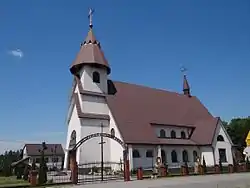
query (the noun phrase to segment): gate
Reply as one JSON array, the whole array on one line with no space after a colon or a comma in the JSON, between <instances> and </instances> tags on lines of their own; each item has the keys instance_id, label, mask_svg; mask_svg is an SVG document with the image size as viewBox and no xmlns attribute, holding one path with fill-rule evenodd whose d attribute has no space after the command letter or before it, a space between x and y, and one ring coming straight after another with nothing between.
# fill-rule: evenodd
<instances>
[{"instance_id":1,"label":"gate","mask_svg":"<svg viewBox=\"0 0 250 188\"><path fill-rule=\"evenodd\" d=\"M78 182L81 183L101 182L109 181L114 180L123 180L124 182L124 165L123 161L119 161L121 162L103 162L103 165L101 162L89 163L79 164L78 167Z\"/></svg>"},{"instance_id":2,"label":"gate","mask_svg":"<svg viewBox=\"0 0 250 188\"><path fill-rule=\"evenodd\" d=\"M113 135L106 133L100 132L102 133L95 133L87 136L81 139L78 143L70 145L72 146L70 150L69 151L69 164L72 174L72 182L75 183L83 183L98 182L102 182L112 180L118 180L129 181L130 179L129 163L128 156L128 149L126 144L124 143L118 138ZM79 146L88 140L95 137L100 137L101 139L100 146L101 144L101 162L78 164L77 165L76 158L76 151ZM120 144L123 148L123 160L120 160L120 162L110 162L104 161L103 156L103 137L106 137L114 140Z\"/></svg>"}]
</instances>

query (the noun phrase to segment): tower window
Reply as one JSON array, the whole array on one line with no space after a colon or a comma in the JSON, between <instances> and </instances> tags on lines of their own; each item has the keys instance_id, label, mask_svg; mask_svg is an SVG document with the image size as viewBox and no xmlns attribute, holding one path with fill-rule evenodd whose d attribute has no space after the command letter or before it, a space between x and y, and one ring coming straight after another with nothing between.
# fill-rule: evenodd
<instances>
[{"instance_id":1,"label":"tower window","mask_svg":"<svg viewBox=\"0 0 250 188\"><path fill-rule=\"evenodd\" d=\"M92 77L94 83L100 83L100 74L98 72L94 71Z\"/></svg>"}]
</instances>

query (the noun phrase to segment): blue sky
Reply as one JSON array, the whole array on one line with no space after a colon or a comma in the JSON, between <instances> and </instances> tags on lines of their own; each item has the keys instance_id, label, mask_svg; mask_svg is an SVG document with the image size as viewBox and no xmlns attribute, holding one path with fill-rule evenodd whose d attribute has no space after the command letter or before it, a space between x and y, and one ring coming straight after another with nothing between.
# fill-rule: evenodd
<instances>
[{"instance_id":1,"label":"blue sky","mask_svg":"<svg viewBox=\"0 0 250 188\"><path fill-rule=\"evenodd\" d=\"M111 79L135 83L175 91L182 91L182 76L179 66L184 65L188 70L188 79L192 89L192 94L198 96L201 100L215 116L220 116L227 121L233 117L248 116L250 103L250 78L249 74L250 64L250 2L246 0L212 0L208 1L192 0L144 1L117 1L113 0L97 1L88 1L76 0L72 1L60 0L32 1L34 0L14 1L1 0L0 5L0 21L1 25L0 34L0 81L1 87L0 98L1 126L0 137L2 141L0 145L0 150L19 148L23 141L37 141L58 142L65 144L67 128L65 124L65 120L72 81L72 77L69 71L69 67L79 49L80 42L85 39L88 29L88 21L87 16L89 7L95 8L95 13L93 19L95 33L103 48L112 69ZM17 49L21 50L17 54L10 53Z\"/></svg>"}]
</instances>

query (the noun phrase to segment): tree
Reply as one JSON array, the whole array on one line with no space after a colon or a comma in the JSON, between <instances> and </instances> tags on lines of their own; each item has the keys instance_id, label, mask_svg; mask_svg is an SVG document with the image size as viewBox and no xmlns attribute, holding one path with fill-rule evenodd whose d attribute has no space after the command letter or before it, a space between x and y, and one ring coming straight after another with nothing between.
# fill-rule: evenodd
<instances>
[{"instance_id":1,"label":"tree","mask_svg":"<svg viewBox=\"0 0 250 188\"><path fill-rule=\"evenodd\" d=\"M248 171L250 168L249 158L247 156L246 161L246 165Z\"/></svg>"},{"instance_id":2,"label":"tree","mask_svg":"<svg viewBox=\"0 0 250 188\"><path fill-rule=\"evenodd\" d=\"M228 123L224 124L225 128L226 128L227 132L231 138L233 143L242 148L243 149L246 145L245 140L250 129L250 117L246 117L248 118L235 118L230 121L230 123Z\"/></svg>"},{"instance_id":3,"label":"tree","mask_svg":"<svg viewBox=\"0 0 250 188\"><path fill-rule=\"evenodd\" d=\"M47 181L47 166L45 161L44 152L47 148L46 144L45 143L44 141L42 144L42 149L40 150L39 151L41 155L40 160L39 173L39 177L38 181L40 185L45 184Z\"/></svg>"},{"instance_id":4,"label":"tree","mask_svg":"<svg viewBox=\"0 0 250 188\"><path fill-rule=\"evenodd\" d=\"M22 151L18 150L16 151L8 150L10 151L5 151L5 153L1 155L0 156L0 176L11 176L12 174L12 170L13 170L11 166L12 163L17 161L21 159L22 155ZM15 175L17 175L17 171L15 168L14 171ZM21 174L22 176L22 173ZM19 176L20 178L20 175Z\"/></svg>"},{"instance_id":5,"label":"tree","mask_svg":"<svg viewBox=\"0 0 250 188\"><path fill-rule=\"evenodd\" d=\"M23 178L24 180L28 180L29 171L28 166L29 165L25 165L24 171L23 174Z\"/></svg>"}]
</instances>

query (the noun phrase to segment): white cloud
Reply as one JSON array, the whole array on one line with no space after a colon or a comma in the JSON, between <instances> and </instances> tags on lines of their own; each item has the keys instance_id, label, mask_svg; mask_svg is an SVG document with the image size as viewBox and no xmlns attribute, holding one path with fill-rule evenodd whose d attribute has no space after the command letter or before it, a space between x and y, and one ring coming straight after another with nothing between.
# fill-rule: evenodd
<instances>
[{"instance_id":1,"label":"white cloud","mask_svg":"<svg viewBox=\"0 0 250 188\"><path fill-rule=\"evenodd\" d=\"M8 54L16 57L22 58L24 55L25 54L21 51L23 50L17 49L13 50L8 51Z\"/></svg>"}]
</instances>

